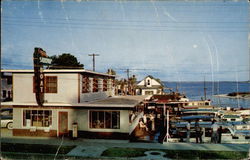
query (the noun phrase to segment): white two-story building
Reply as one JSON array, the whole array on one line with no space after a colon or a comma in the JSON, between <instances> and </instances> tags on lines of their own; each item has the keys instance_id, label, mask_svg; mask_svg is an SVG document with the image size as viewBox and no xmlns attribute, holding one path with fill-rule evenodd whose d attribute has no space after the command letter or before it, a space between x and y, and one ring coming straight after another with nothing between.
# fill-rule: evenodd
<instances>
[{"instance_id":1,"label":"white two-story building","mask_svg":"<svg viewBox=\"0 0 250 160\"><path fill-rule=\"evenodd\" d=\"M84 70L85 69L79 69L75 70L45 70L43 71L45 79L44 86L44 102L42 106L37 105L35 93L36 91L35 85L34 70L3 70L0 72L12 73L13 89L13 102L5 102L1 105L9 105L13 106L13 136L61 136L63 135L68 136L72 135L73 124L77 124L78 136L88 138L103 138L128 139L130 131L129 122L129 113L142 103L145 97L139 96L126 96L114 97L114 82L115 76L107 74Z\"/></svg>"},{"instance_id":2,"label":"white two-story building","mask_svg":"<svg viewBox=\"0 0 250 160\"><path fill-rule=\"evenodd\" d=\"M150 75L146 77L138 83L137 82L136 89L136 95L150 95L159 94L163 94L163 90L164 86L160 81L156 79L152 76L150 76Z\"/></svg>"}]
</instances>

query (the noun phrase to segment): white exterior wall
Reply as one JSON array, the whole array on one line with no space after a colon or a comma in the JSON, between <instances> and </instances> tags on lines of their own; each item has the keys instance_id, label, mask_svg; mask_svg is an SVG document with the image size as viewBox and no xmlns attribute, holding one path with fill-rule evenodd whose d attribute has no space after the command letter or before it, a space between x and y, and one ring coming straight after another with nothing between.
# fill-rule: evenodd
<instances>
[{"instance_id":1,"label":"white exterior wall","mask_svg":"<svg viewBox=\"0 0 250 160\"><path fill-rule=\"evenodd\" d=\"M52 125L49 127L36 127L37 130L44 130L48 128L51 130L57 130L57 135L59 134L58 131L59 116L59 112L68 112L68 130L72 130L72 124L75 122L77 122L77 119L75 110L71 109L59 109L43 108L39 108L33 107L35 108L14 108L13 111L13 128L16 129L29 129L32 127L24 126L23 125L23 110L51 110L52 112Z\"/></svg>"},{"instance_id":2,"label":"white exterior wall","mask_svg":"<svg viewBox=\"0 0 250 160\"><path fill-rule=\"evenodd\" d=\"M45 76L57 76L57 93L45 93L44 100L50 103L52 102L69 103L77 103L78 101L78 74L45 74ZM33 93L33 74L14 74L13 77L13 102L36 102L35 95L35 93Z\"/></svg>"},{"instance_id":3,"label":"white exterior wall","mask_svg":"<svg viewBox=\"0 0 250 160\"><path fill-rule=\"evenodd\" d=\"M77 111L76 109L76 114L78 126L78 130L84 131L101 132L114 132L129 133L129 111L127 110L117 110L115 111L120 111L120 129L104 129L90 128L89 125L89 111L91 110L82 109L78 109ZM98 109L98 110L93 109L93 111L109 111L109 109L102 110Z\"/></svg>"},{"instance_id":4,"label":"white exterior wall","mask_svg":"<svg viewBox=\"0 0 250 160\"><path fill-rule=\"evenodd\" d=\"M23 127L23 114L22 110L24 109L18 108L13 108L13 128L16 129L22 129Z\"/></svg>"},{"instance_id":5,"label":"white exterior wall","mask_svg":"<svg viewBox=\"0 0 250 160\"><path fill-rule=\"evenodd\" d=\"M87 109L60 109L42 108L40 109L35 107L33 108L14 108L13 111L13 128L16 129L29 129L32 127L23 126L23 110L51 110L52 112L52 126L48 127L38 127L35 129L39 130L43 130L47 128L50 128L50 130L57 130L57 132L58 132L59 116L59 112L68 112L68 130L72 130L72 124L75 122L79 123L78 124L78 129L79 131L108 132L114 132L129 133L129 111L127 110L117 110L115 111L120 111L120 129L97 129L89 128L89 110ZM95 111L110 111L107 109L103 110L92 110Z\"/></svg>"},{"instance_id":6,"label":"white exterior wall","mask_svg":"<svg viewBox=\"0 0 250 160\"><path fill-rule=\"evenodd\" d=\"M153 94L157 94L159 93L156 92L161 89L153 89L152 87L157 86L161 86L161 84L157 81L154 79L153 79L149 76L145 77L147 78L143 78L145 79L141 81L136 85L139 87L141 86L142 88L140 93L140 89L136 89L136 94L139 95L145 95L145 92L148 91L153 91ZM150 81L150 83L148 86L148 81ZM162 94L162 90L161 92L159 94L161 94ZM146 87L148 88L145 88Z\"/></svg>"},{"instance_id":7,"label":"white exterior wall","mask_svg":"<svg viewBox=\"0 0 250 160\"><path fill-rule=\"evenodd\" d=\"M57 83L58 81L57 89L57 93L45 93L45 100L47 100L49 102L56 102L73 103L78 103L78 92L79 88L78 87L78 83L79 79L78 78L78 74L48 74L48 76L57 76Z\"/></svg>"},{"instance_id":8,"label":"white exterior wall","mask_svg":"<svg viewBox=\"0 0 250 160\"><path fill-rule=\"evenodd\" d=\"M88 93L82 93L82 77L81 75L80 77L78 73L71 73L63 74L65 73L62 73L58 74L45 74L45 76L57 76L57 93L45 93L44 100L48 103L69 103L74 104L78 103L78 97L80 97L80 102L92 101L95 100L104 99L108 97L109 96L113 96L114 94L114 87L109 88L110 90L104 92L102 91L96 92L92 92L93 87L93 78L90 78L90 92ZM13 74L13 102L35 102L36 104L35 93L33 93L33 74L22 74L18 73L20 74ZM99 87L101 88L102 83Z\"/></svg>"},{"instance_id":9,"label":"white exterior wall","mask_svg":"<svg viewBox=\"0 0 250 160\"><path fill-rule=\"evenodd\" d=\"M35 102L35 94L33 92L33 75L31 74L13 74L13 102Z\"/></svg>"}]
</instances>

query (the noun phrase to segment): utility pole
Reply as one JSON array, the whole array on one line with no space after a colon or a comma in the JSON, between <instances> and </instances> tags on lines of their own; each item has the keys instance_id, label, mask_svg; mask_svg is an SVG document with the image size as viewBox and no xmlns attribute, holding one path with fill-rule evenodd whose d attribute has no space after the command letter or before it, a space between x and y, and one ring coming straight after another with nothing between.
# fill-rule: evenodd
<instances>
[{"instance_id":1,"label":"utility pole","mask_svg":"<svg viewBox=\"0 0 250 160\"><path fill-rule=\"evenodd\" d=\"M128 81L129 79L129 74L130 70L128 69L126 69L127 75Z\"/></svg>"},{"instance_id":2,"label":"utility pole","mask_svg":"<svg viewBox=\"0 0 250 160\"><path fill-rule=\"evenodd\" d=\"M128 78L127 83L128 86L127 87L128 91L127 89L127 95L129 92L130 88L129 83L130 85L129 80L129 69L126 69L127 75L127 80Z\"/></svg>"},{"instance_id":3,"label":"utility pole","mask_svg":"<svg viewBox=\"0 0 250 160\"><path fill-rule=\"evenodd\" d=\"M95 71L95 56L101 56L98 54L90 54L87 56L92 56L93 58L93 71Z\"/></svg>"}]
</instances>

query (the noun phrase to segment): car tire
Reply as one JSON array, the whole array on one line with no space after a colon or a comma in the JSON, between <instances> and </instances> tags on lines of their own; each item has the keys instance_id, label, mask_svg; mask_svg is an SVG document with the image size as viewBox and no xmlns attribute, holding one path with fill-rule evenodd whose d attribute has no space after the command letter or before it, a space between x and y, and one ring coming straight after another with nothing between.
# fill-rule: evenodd
<instances>
[{"instance_id":1,"label":"car tire","mask_svg":"<svg viewBox=\"0 0 250 160\"><path fill-rule=\"evenodd\" d=\"M9 129L13 129L13 122L10 122L5 126Z\"/></svg>"}]
</instances>

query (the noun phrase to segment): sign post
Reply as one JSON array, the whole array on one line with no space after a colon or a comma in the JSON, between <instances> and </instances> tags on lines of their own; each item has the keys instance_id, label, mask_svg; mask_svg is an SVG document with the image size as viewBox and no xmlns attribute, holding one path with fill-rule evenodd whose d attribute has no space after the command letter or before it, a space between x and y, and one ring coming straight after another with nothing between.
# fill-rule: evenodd
<instances>
[{"instance_id":1,"label":"sign post","mask_svg":"<svg viewBox=\"0 0 250 160\"><path fill-rule=\"evenodd\" d=\"M44 101L45 83L45 77L43 71L43 65L47 65L51 64L52 60L53 59L47 58L46 52L41 48L35 48L34 51L33 56L34 68L35 92L37 104L40 106L43 106Z\"/></svg>"}]
</instances>

